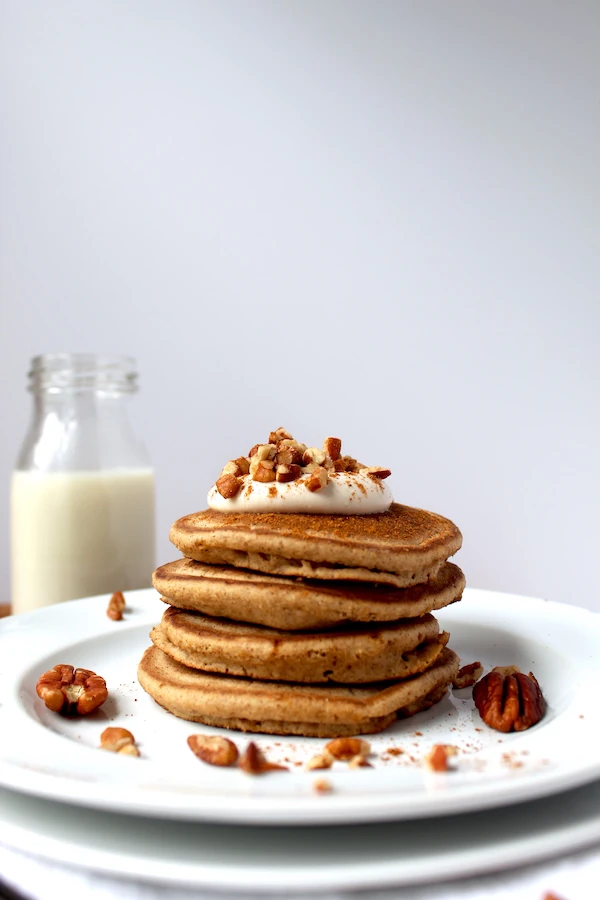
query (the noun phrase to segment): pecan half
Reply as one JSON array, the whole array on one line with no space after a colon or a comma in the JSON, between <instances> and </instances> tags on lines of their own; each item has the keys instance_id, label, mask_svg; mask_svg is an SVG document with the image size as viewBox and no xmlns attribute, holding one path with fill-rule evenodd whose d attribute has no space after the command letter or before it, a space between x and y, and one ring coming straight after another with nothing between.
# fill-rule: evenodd
<instances>
[{"instance_id":1,"label":"pecan half","mask_svg":"<svg viewBox=\"0 0 600 900\"><path fill-rule=\"evenodd\" d=\"M219 736L211 736L199 734L194 734L187 738L188 745L194 754L203 761L211 765L222 767L230 766L237 762L239 755L238 749L234 742L226 738Z\"/></svg>"},{"instance_id":2,"label":"pecan half","mask_svg":"<svg viewBox=\"0 0 600 900\"><path fill-rule=\"evenodd\" d=\"M239 767L248 774L256 775L263 774L269 771L278 770L288 770L287 767L280 765L268 762L261 750L254 742L250 742L247 746L245 751L239 761Z\"/></svg>"},{"instance_id":3,"label":"pecan half","mask_svg":"<svg viewBox=\"0 0 600 900\"><path fill-rule=\"evenodd\" d=\"M105 680L92 671L63 664L58 665L41 675L35 687L38 695L49 709L64 715L85 715L92 712L104 703L108 696L108 692Z\"/></svg>"},{"instance_id":4,"label":"pecan half","mask_svg":"<svg viewBox=\"0 0 600 900\"><path fill-rule=\"evenodd\" d=\"M545 711L545 701L537 681L531 672L527 675L520 672L505 675L500 671L492 671L473 687L473 699L483 721L489 726L501 732L520 731L526 730L541 720Z\"/></svg>"},{"instance_id":5,"label":"pecan half","mask_svg":"<svg viewBox=\"0 0 600 900\"><path fill-rule=\"evenodd\" d=\"M479 661L463 666L458 672L452 683L453 688L458 690L473 686L483 674L483 667Z\"/></svg>"},{"instance_id":6,"label":"pecan half","mask_svg":"<svg viewBox=\"0 0 600 900\"><path fill-rule=\"evenodd\" d=\"M109 618L114 621L119 621L123 619L123 613L126 606L126 602L123 593L119 591L113 594L108 604L106 613Z\"/></svg>"}]
</instances>

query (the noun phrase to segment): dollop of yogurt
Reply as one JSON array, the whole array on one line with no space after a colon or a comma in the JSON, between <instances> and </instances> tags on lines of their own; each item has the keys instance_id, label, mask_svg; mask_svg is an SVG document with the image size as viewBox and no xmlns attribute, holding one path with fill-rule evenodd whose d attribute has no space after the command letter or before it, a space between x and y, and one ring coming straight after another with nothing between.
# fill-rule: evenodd
<instances>
[{"instance_id":1,"label":"dollop of yogurt","mask_svg":"<svg viewBox=\"0 0 600 900\"><path fill-rule=\"evenodd\" d=\"M307 475L295 481L284 483L273 482L265 483L254 481L250 475L243 476L241 488L235 496L227 499L222 496L214 485L208 493L207 502L209 507L220 512L278 513L311 513L357 515L380 513L386 511L393 501L392 493L385 481L366 473L332 472L325 487L313 493L306 487Z\"/></svg>"}]
</instances>

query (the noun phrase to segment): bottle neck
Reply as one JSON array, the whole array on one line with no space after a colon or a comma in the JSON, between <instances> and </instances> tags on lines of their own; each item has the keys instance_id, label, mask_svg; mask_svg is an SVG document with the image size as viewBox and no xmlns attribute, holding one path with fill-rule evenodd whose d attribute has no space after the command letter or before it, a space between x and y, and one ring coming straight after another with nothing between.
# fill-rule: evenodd
<instances>
[{"instance_id":1,"label":"bottle neck","mask_svg":"<svg viewBox=\"0 0 600 900\"><path fill-rule=\"evenodd\" d=\"M136 374L128 359L126 366L121 358L76 357L37 357L30 373L30 385L33 395L34 414L30 429L18 459L17 468L51 472L150 467L148 458L131 425L127 400L135 388ZM110 360L110 363L94 365L97 359Z\"/></svg>"},{"instance_id":2,"label":"bottle neck","mask_svg":"<svg viewBox=\"0 0 600 900\"><path fill-rule=\"evenodd\" d=\"M35 394L59 394L67 392L82 393L97 393L105 395L120 395L134 393L137 389L137 373L134 360L128 357L90 354L47 354L34 357L29 374L29 388Z\"/></svg>"}]
</instances>

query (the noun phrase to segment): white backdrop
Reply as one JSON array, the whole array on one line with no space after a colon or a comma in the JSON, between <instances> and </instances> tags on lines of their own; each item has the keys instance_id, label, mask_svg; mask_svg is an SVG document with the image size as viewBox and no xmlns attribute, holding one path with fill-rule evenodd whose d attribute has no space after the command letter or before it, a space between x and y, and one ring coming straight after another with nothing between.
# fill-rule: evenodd
<instances>
[{"instance_id":1,"label":"white backdrop","mask_svg":"<svg viewBox=\"0 0 600 900\"><path fill-rule=\"evenodd\" d=\"M390 465L395 498L454 518L465 536L459 561L471 585L546 597L600 609L596 578L599 510L598 330L600 315L599 75L600 7L591 2L389 2L385 0L52 0L1 0L0 278L3 439L0 443L0 596L8 597L8 488L10 472L30 414L24 376L32 354L62 350L130 353L139 361L142 390L134 402L137 426L147 442L158 476L158 562L177 557L166 536L173 519L205 506L205 493L223 464L281 425L311 445L330 433L342 437L346 451L367 462Z\"/></svg>"}]
</instances>

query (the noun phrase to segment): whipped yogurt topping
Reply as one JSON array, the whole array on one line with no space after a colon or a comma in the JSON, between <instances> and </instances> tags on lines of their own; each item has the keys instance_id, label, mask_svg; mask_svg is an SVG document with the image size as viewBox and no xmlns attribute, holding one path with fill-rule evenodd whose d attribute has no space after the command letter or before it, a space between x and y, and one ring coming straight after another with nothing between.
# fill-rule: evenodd
<instances>
[{"instance_id":1,"label":"whipped yogurt topping","mask_svg":"<svg viewBox=\"0 0 600 900\"><path fill-rule=\"evenodd\" d=\"M207 502L210 508L221 512L278 513L311 513L355 515L381 513L387 510L393 501L392 492L385 481L365 472L330 472L328 484L319 491L310 491L306 485L307 476L285 483L274 482L264 483L253 480L250 475L243 476L241 490L233 497L223 498L214 484L208 493Z\"/></svg>"}]
</instances>

